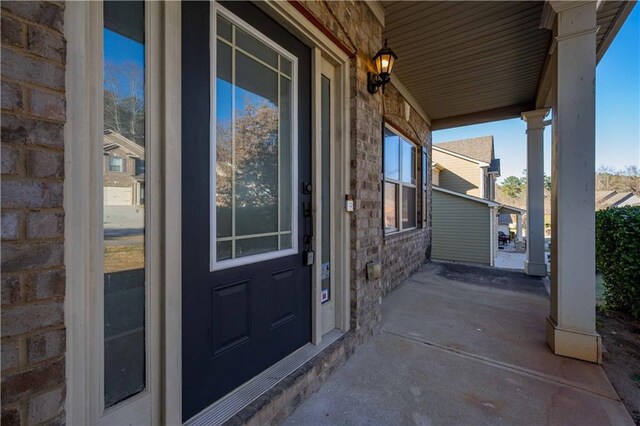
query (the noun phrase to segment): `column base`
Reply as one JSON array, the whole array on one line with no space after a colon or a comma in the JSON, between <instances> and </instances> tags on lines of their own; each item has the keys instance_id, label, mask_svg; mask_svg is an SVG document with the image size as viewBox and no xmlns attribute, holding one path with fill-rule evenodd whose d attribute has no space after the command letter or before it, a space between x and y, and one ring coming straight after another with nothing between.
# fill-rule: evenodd
<instances>
[{"instance_id":1,"label":"column base","mask_svg":"<svg viewBox=\"0 0 640 426\"><path fill-rule=\"evenodd\" d=\"M547 270L546 263L530 262L527 260L525 260L524 267L525 273L529 275L536 276L547 276Z\"/></svg>"},{"instance_id":2,"label":"column base","mask_svg":"<svg viewBox=\"0 0 640 426\"><path fill-rule=\"evenodd\" d=\"M546 333L548 345L555 354L600 364L602 363L602 341L600 336L596 333L585 333L559 328L555 322L551 317L547 317Z\"/></svg>"}]
</instances>

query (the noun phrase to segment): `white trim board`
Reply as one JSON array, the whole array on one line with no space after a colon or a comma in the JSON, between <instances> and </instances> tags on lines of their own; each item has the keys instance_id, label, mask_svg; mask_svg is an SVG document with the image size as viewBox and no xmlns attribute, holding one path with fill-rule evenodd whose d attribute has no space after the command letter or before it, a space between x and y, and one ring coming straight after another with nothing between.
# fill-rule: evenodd
<instances>
[{"instance_id":1,"label":"white trim board","mask_svg":"<svg viewBox=\"0 0 640 426\"><path fill-rule=\"evenodd\" d=\"M381 2L377 0L365 0L365 3L372 12L384 30L385 25L386 12Z\"/></svg>"},{"instance_id":2,"label":"white trim board","mask_svg":"<svg viewBox=\"0 0 640 426\"><path fill-rule=\"evenodd\" d=\"M486 167L490 167L490 164L458 153L452 151L445 148L440 147L434 144L432 147L432 149L442 153L451 155L455 157L479 164L481 166Z\"/></svg>"},{"instance_id":3,"label":"white trim board","mask_svg":"<svg viewBox=\"0 0 640 426\"><path fill-rule=\"evenodd\" d=\"M426 112L408 89L404 85L395 74L391 79L391 83L398 91L409 104L421 117L427 124L431 129L431 118Z\"/></svg>"},{"instance_id":4,"label":"white trim board","mask_svg":"<svg viewBox=\"0 0 640 426\"><path fill-rule=\"evenodd\" d=\"M453 191L434 185L432 188L434 190L445 193L463 198L488 205L490 207L498 207L502 206L498 203L465 194L460 193Z\"/></svg>"}]
</instances>

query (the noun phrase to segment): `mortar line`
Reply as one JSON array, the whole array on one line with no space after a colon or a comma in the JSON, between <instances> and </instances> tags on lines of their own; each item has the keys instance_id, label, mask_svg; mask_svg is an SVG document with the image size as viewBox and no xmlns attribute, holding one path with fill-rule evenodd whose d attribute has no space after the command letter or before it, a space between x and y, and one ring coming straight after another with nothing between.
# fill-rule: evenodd
<instances>
[{"instance_id":1,"label":"mortar line","mask_svg":"<svg viewBox=\"0 0 640 426\"><path fill-rule=\"evenodd\" d=\"M614 398L598 391L587 387L579 383L563 379L540 372L511 364L494 360L489 358L446 346L437 343L408 336L382 328L381 332L421 344L466 358L475 360L487 365L503 370L509 371L519 375L532 378L543 381L570 387L583 392L591 394L617 402L622 403L619 398Z\"/></svg>"}]
</instances>

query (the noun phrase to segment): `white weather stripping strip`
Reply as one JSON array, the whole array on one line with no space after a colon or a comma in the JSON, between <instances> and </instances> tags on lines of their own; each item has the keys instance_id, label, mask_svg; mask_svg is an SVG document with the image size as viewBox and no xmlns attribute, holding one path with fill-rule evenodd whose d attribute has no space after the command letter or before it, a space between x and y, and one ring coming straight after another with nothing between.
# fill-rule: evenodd
<instances>
[{"instance_id":1,"label":"white weather stripping strip","mask_svg":"<svg viewBox=\"0 0 640 426\"><path fill-rule=\"evenodd\" d=\"M197 426L220 425L230 419L248 405L277 384L341 337L345 333L335 329L322 337L321 343L317 346L309 343L292 353L211 405L184 423L189 426Z\"/></svg>"}]
</instances>

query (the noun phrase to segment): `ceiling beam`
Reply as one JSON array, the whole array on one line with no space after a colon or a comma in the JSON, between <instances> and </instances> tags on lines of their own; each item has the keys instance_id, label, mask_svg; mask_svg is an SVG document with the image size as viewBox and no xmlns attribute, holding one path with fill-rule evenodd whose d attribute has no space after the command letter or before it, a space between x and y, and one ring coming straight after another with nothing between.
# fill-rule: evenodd
<instances>
[{"instance_id":1,"label":"ceiling beam","mask_svg":"<svg viewBox=\"0 0 640 426\"><path fill-rule=\"evenodd\" d=\"M515 105L477 112L463 115L441 118L432 120L432 131L483 123L520 117L521 113L535 109L534 101L528 103Z\"/></svg>"}]
</instances>

